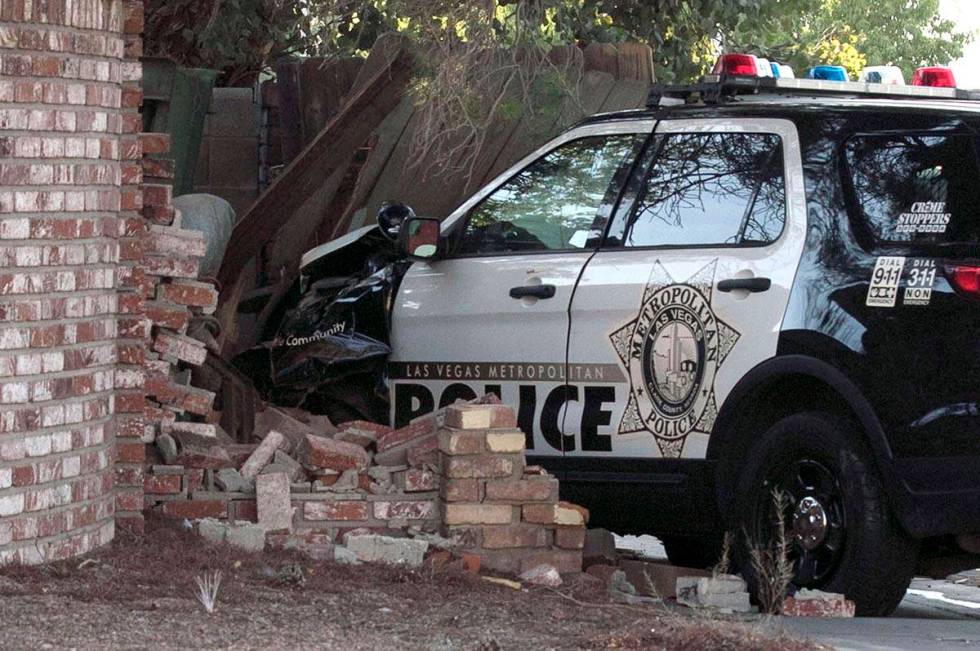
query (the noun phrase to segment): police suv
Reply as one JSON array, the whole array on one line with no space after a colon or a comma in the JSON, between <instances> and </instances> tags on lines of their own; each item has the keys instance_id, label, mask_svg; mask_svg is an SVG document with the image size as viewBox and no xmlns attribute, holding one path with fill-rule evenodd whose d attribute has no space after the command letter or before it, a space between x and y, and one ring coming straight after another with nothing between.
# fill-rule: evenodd
<instances>
[{"instance_id":1,"label":"police suv","mask_svg":"<svg viewBox=\"0 0 980 651\"><path fill-rule=\"evenodd\" d=\"M481 190L443 221L409 217L400 230L400 248L412 260L392 303L389 372L391 419L400 426L443 405L493 392L516 409L532 459L560 477L563 495L592 508L595 521L620 531L639 530L660 535L673 562L704 567L715 562L721 533L732 530L744 573L747 546L767 543L779 516L791 537L796 586L845 593L864 615L889 613L900 602L921 557L958 541L976 553L980 514L980 103L954 88L742 76L735 60L696 86L654 88L648 109L596 116L566 131Z\"/></svg>"}]
</instances>

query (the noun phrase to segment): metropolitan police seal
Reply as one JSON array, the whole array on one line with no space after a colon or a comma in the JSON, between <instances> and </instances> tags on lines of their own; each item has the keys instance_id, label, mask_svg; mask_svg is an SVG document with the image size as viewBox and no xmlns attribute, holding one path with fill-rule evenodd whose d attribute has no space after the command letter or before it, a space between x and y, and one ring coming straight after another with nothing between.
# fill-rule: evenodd
<instances>
[{"instance_id":1,"label":"metropolitan police seal","mask_svg":"<svg viewBox=\"0 0 980 651\"><path fill-rule=\"evenodd\" d=\"M715 315L711 306L712 292L717 259L682 283L675 281L659 261L655 263L642 298L638 316L612 333L610 340L629 378L630 392L628 403L618 429L620 435L644 431L652 433L664 457L680 457L686 437L693 432L710 433L717 415L714 388L715 375L739 338L739 334Z\"/></svg>"}]
</instances>

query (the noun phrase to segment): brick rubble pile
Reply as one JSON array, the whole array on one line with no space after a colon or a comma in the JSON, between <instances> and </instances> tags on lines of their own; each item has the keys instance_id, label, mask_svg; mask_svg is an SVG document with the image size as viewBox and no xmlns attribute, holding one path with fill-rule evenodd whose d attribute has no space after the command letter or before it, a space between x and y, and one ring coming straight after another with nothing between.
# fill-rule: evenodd
<instances>
[{"instance_id":1,"label":"brick rubble pile","mask_svg":"<svg viewBox=\"0 0 980 651\"><path fill-rule=\"evenodd\" d=\"M397 429L357 420L334 429L324 418L271 406L256 416L256 444L239 444L202 434L192 425L176 422L156 439L146 478L147 506L165 517L198 521L199 532L210 540L231 542L235 536L246 549L295 548L317 558L344 561L394 560L414 565L420 563L427 550L437 547L489 569L517 574L547 563L561 572L580 572L587 510L558 501L558 481L540 468L525 465L525 436L516 426L513 411L491 396L468 403L449 406Z\"/></svg>"}]
</instances>

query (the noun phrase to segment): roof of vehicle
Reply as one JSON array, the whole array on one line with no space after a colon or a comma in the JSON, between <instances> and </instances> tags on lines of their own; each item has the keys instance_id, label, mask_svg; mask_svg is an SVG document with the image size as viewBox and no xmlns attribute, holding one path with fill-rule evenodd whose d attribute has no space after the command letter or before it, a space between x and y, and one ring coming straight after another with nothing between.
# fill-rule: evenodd
<instances>
[{"instance_id":1,"label":"roof of vehicle","mask_svg":"<svg viewBox=\"0 0 980 651\"><path fill-rule=\"evenodd\" d=\"M756 113L810 113L826 111L916 113L957 113L972 117L980 115L980 92L943 88L889 86L859 82L817 82L810 80L780 80L726 79L717 77L706 82L680 86L653 86L647 108L596 115L584 120L584 124L642 118L688 117L749 112Z\"/></svg>"}]
</instances>

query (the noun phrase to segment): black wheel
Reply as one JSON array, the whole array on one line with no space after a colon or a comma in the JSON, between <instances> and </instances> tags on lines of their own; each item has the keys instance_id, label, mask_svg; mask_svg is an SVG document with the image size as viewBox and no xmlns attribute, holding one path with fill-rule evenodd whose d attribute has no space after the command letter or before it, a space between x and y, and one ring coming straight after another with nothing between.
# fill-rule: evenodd
<instances>
[{"instance_id":1,"label":"black wheel","mask_svg":"<svg viewBox=\"0 0 980 651\"><path fill-rule=\"evenodd\" d=\"M790 415L772 426L751 449L735 488L738 562L751 588L757 583L749 560L749 538L756 544L769 545L773 540L781 517L789 542L789 557L795 567L794 586L842 593L855 602L859 616L887 615L893 611L905 595L917 563L918 543L903 530L886 503L880 482L855 427L848 420L819 411ZM774 504L774 490L780 497L780 505Z\"/></svg>"},{"instance_id":2,"label":"black wheel","mask_svg":"<svg viewBox=\"0 0 980 651\"><path fill-rule=\"evenodd\" d=\"M672 565L684 567L702 569L714 567L720 559L721 547L721 538L713 533L698 537L692 536L663 536L659 537L665 549L667 557Z\"/></svg>"}]
</instances>

